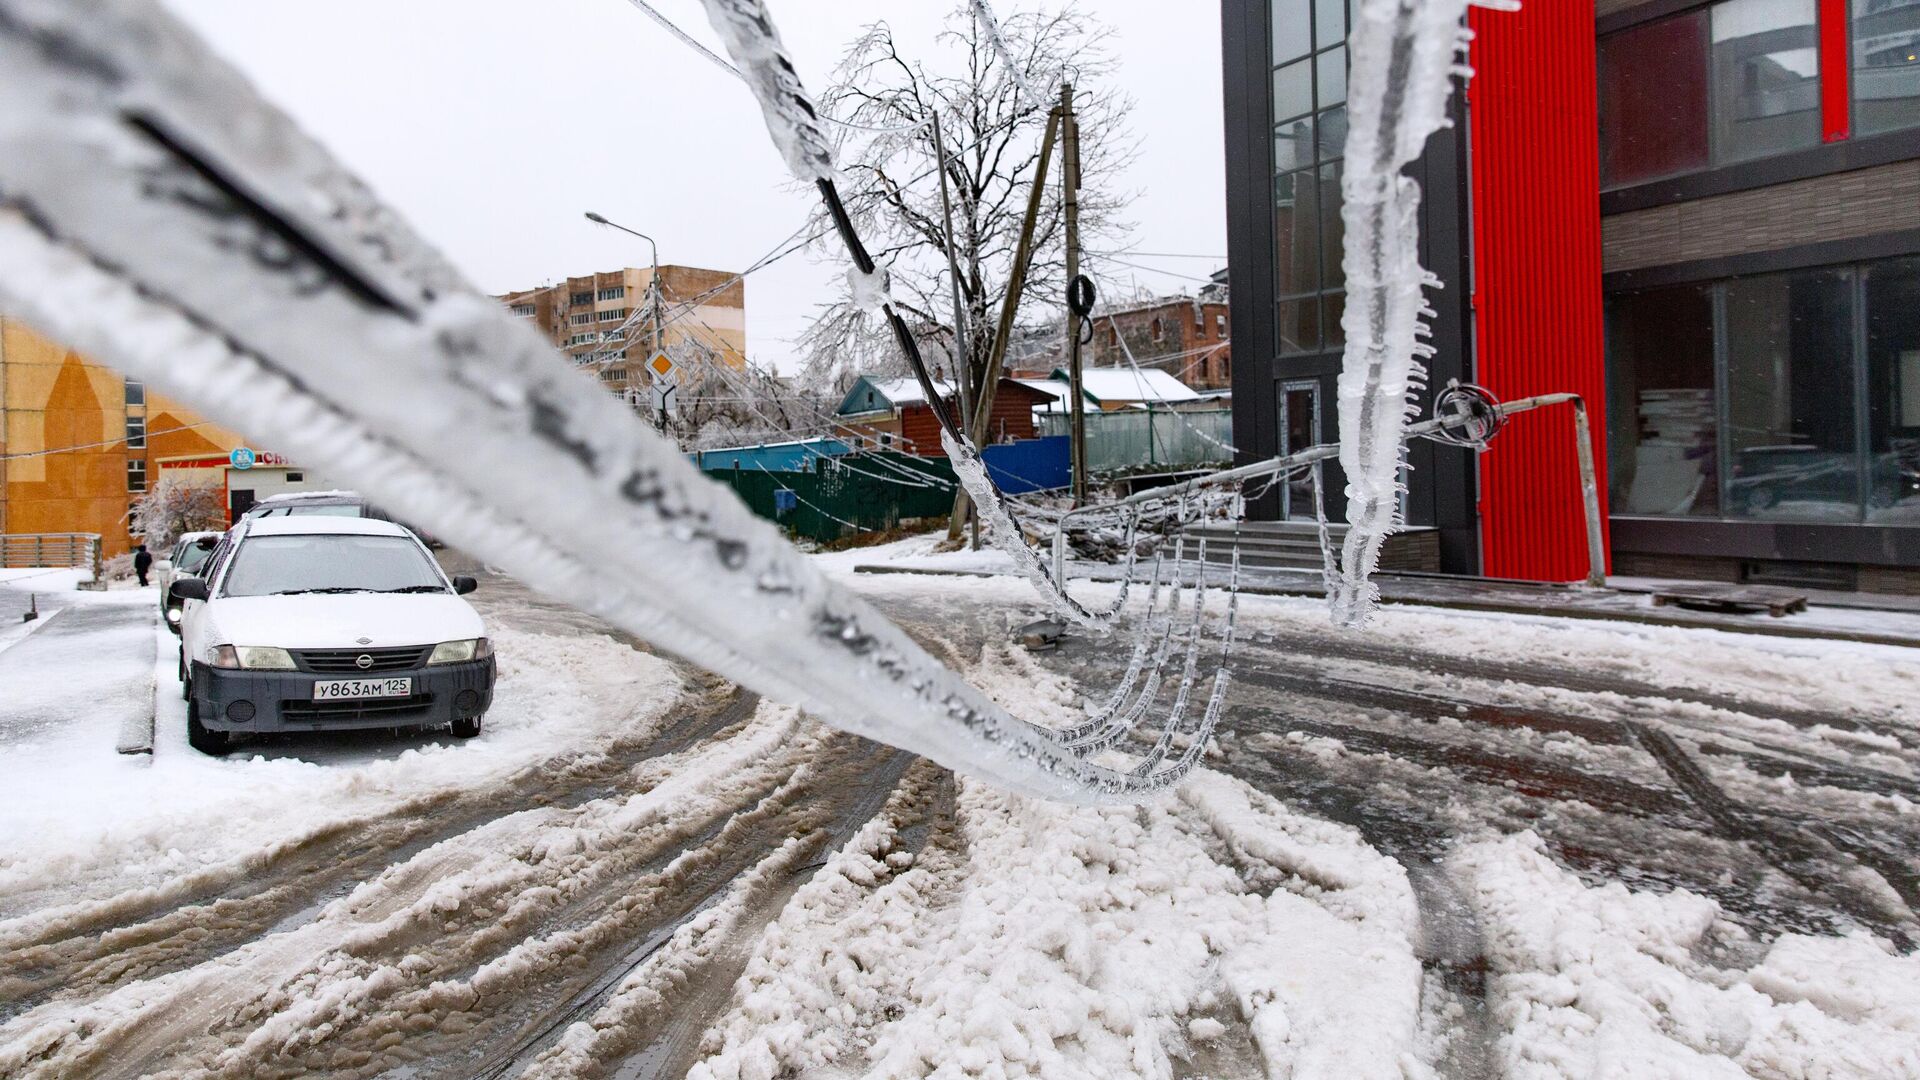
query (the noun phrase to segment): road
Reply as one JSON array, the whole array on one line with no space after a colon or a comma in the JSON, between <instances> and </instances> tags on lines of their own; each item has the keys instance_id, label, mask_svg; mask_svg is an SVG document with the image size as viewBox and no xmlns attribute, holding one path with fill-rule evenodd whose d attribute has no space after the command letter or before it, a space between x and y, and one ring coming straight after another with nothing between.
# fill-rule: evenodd
<instances>
[{"instance_id":1,"label":"road","mask_svg":"<svg viewBox=\"0 0 1920 1080\"><path fill-rule=\"evenodd\" d=\"M900 858L964 864L968 837L953 825L953 777L894 750L833 733L698 672L681 671L689 689L657 728L332 825L159 887L74 906L56 918L0 923L0 1076L680 1076L702 1052L702 1033L725 1012L751 943L835 848L878 815L901 835ZM1911 860L1920 826L1897 807L1920 789L1898 766L1920 754L1912 729L1845 707L1825 708L1720 686L1677 686L1565 657L1468 657L1451 647L1318 632L1307 618L1251 618L1212 764L1301 809L1349 825L1407 868L1419 905L1431 1012L1455 1005L1455 1031L1436 1064L1444 1076L1483 1076L1494 1054L1483 933L1443 860L1464 839L1530 828L1587 881L1710 895L1759 939L1790 930L1830 935L1863 926L1897 941L1911 940L1920 889ZM930 578L858 583L921 642L963 667L1006 648L1009 586L959 588ZM473 599L492 623L561 638L600 636L608 628L450 555L448 569L484 578ZM139 653L131 616L74 610L0 656L0 686L61 631ZM1098 698L1124 668L1124 648L1072 634L1058 651L1028 658ZM329 755L289 741L255 748L268 756L327 763ZM1851 739L1872 753L1828 753ZM21 732L38 712L9 710Z\"/></svg>"}]
</instances>

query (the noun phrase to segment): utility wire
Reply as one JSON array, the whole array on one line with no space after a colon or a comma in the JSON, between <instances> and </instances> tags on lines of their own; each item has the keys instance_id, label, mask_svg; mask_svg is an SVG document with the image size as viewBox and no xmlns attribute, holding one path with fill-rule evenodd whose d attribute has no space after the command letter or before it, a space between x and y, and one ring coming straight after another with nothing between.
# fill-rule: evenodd
<instances>
[{"instance_id":1,"label":"utility wire","mask_svg":"<svg viewBox=\"0 0 1920 1080\"><path fill-rule=\"evenodd\" d=\"M0 455L0 461L11 461L38 458L113 446L125 443L129 440L124 437L94 443L33 451L29 451ZM213 421L202 421L196 423L148 432L147 438L190 430L210 425Z\"/></svg>"}]
</instances>

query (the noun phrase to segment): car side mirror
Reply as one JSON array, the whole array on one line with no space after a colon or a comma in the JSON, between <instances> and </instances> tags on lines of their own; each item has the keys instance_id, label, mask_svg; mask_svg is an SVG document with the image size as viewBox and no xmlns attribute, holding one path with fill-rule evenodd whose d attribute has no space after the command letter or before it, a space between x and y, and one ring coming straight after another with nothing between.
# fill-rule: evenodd
<instances>
[{"instance_id":1,"label":"car side mirror","mask_svg":"<svg viewBox=\"0 0 1920 1080\"><path fill-rule=\"evenodd\" d=\"M175 601L197 600L204 601L210 598L207 583L201 578L184 578L175 581L170 587L169 594L170 600Z\"/></svg>"},{"instance_id":2,"label":"car side mirror","mask_svg":"<svg viewBox=\"0 0 1920 1080\"><path fill-rule=\"evenodd\" d=\"M457 576L452 578L452 583L456 594L461 595L469 594L477 590L479 582L472 576Z\"/></svg>"}]
</instances>

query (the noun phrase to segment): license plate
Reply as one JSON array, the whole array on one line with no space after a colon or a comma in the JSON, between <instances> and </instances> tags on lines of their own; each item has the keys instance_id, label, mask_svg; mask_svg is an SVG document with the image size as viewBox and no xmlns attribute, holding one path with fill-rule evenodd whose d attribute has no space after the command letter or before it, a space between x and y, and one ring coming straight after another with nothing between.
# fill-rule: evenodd
<instances>
[{"instance_id":1,"label":"license plate","mask_svg":"<svg viewBox=\"0 0 1920 1080\"><path fill-rule=\"evenodd\" d=\"M313 686L313 699L317 701L404 697L410 696L412 691L412 677L395 677L380 679L353 679L318 681Z\"/></svg>"}]
</instances>

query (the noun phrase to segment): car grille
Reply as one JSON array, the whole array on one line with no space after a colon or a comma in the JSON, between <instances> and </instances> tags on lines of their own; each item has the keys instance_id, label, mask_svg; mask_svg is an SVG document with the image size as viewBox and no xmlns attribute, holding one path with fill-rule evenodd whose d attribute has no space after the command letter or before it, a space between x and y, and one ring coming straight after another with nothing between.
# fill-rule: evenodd
<instances>
[{"instance_id":1,"label":"car grille","mask_svg":"<svg viewBox=\"0 0 1920 1080\"><path fill-rule=\"evenodd\" d=\"M326 650L298 650L294 653L305 671L327 674L350 674L379 673L412 669L423 666L431 650L432 646L413 646L409 647ZM371 663L363 668L358 662L361 656L371 657Z\"/></svg>"},{"instance_id":2,"label":"car grille","mask_svg":"<svg viewBox=\"0 0 1920 1080\"><path fill-rule=\"evenodd\" d=\"M397 720L426 710L433 704L433 694L418 694L407 698L330 701L317 702L301 699L290 699L281 701L281 714L284 720L300 722L315 722L390 716Z\"/></svg>"}]
</instances>

